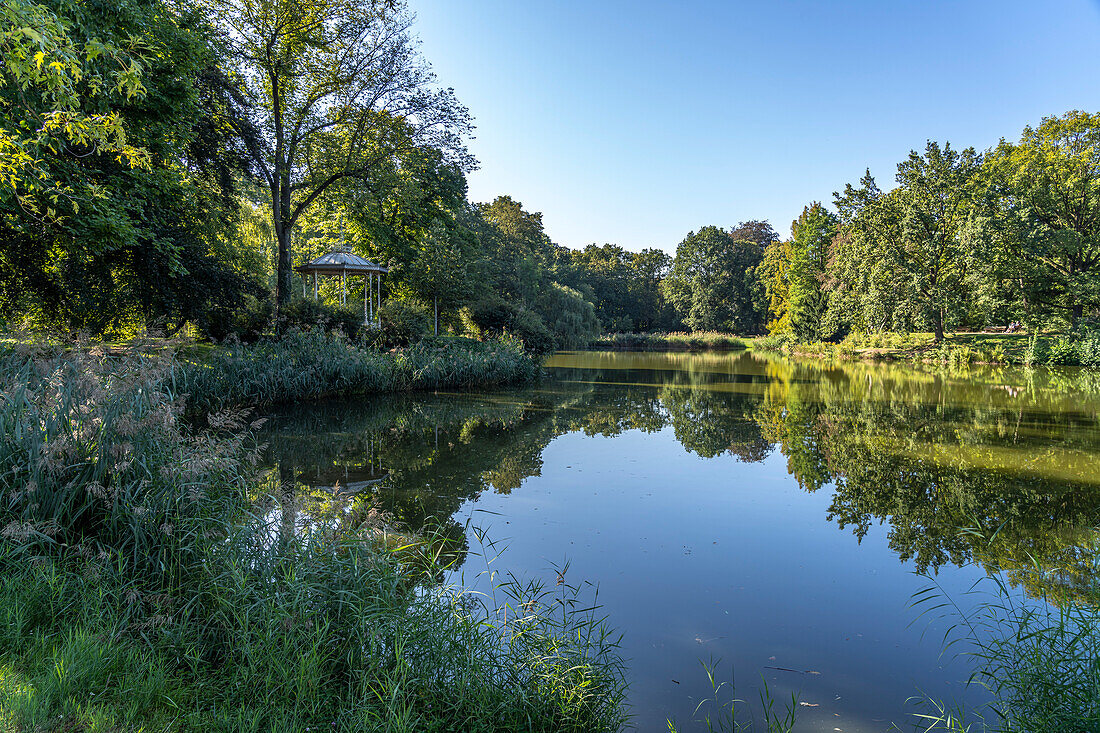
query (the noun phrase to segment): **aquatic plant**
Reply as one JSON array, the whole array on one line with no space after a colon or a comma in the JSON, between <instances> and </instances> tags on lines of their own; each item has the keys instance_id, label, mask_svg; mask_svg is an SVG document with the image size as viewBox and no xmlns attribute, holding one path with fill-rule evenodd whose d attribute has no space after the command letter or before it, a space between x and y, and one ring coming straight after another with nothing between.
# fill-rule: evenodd
<instances>
[{"instance_id":1,"label":"aquatic plant","mask_svg":"<svg viewBox=\"0 0 1100 733\"><path fill-rule=\"evenodd\" d=\"M917 698L925 711L916 715L926 730L971 731L983 730L998 733L1075 733L1100 730L1100 607L1096 603L1095 579L1089 593L1073 592L1029 597L1014 589L1006 575L995 568L960 599L952 598L934 581L914 595L914 607L929 618L947 619L946 645L970 661L973 669L967 683L987 690L992 700L977 710L966 710L952 702ZM1059 568L1045 568L1032 558L1031 573L1055 580L1063 575ZM1096 578L1096 541L1086 553L1093 567L1087 578ZM996 533L969 529L989 543ZM1080 572L1064 576L1068 582L1076 582Z\"/></svg>"},{"instance_id":2,"label":"aquatic plant","mask_svg":"<svg viewBox=\"0 0 1100 733\"><path fill-rule=\"evenodd\" d=\"M229 345L175 364L168 382L173 393L186 394L188 411L206 413L228 406L257 406L321 398L334 395L354 395L396 391L499 386L529 382L539 377L540 367L517 342L508 340L481 342L469 339L426 339L406 349L386 352L357 346L340 337L314 330L292 332L279 339L263 340L254 345Z\"/></svg>"},{"instance_id":3,"label":"aquatic plant","mask_svg":"<svg viewBox=\"0 0 1100 733\"><path fill-rule=\"evenodd\" d=\"M759 707L755 709L743 699L736 697L736 687L732 678L728 681L718 682L717 670L720 665L720 659L702 663L711 696L700 701L694 711L693 720L709 733L749 733L753 731L765 731L769 733L791 733L796 723L798 704L797 694L792 693L791 698L781 706L773 694L766 680L762 676L759 694ZM670 718L666 723L670 733L677 733L680 727Z\"/></svg>"}]
</instances>

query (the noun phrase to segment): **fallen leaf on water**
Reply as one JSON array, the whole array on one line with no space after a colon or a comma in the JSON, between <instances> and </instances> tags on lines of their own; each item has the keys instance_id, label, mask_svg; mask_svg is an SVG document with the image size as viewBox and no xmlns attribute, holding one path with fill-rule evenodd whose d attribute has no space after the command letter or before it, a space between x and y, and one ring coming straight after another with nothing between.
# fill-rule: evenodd
<instances>
[{"instance_id":1,"label":"fallen leaf on water","mask_svg":"<svg viewBox=\"0 0 1100 733\"><path fill-rule=\"evenodd\" d=\"M800 702L799 705L805 707L817 707L821 705L814 703L803 702Z\"/></svg>"}]
</instances>

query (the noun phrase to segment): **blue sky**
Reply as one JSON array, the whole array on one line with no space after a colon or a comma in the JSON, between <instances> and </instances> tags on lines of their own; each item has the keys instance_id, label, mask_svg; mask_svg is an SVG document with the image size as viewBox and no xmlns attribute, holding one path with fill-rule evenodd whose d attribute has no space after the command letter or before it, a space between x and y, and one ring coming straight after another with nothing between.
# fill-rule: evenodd
<instances>
[{"instance_id":1,"label":"blue sky","mask_svg":"<svg viewBox=\"0 0 1100 733\"><path fill-rule=\"evenodd\" d=\"M410 0L423 50L444 85L453 87L474 115L478 129L470 146L481 165L470 177L470 198L482 202L507 193L542 214L552 240L573 247L612 241L632 250L655 246L671 251L687 232L708 224L730 226L747 219L768 219L783 237L805 203L826 200L869 167L884 188L892 185L896 162L929 139L982 149L1019 134L1024 125L1073 109L1100 111L1100 6L1090 0L909 1L758 0L754 2L615 0Z\"/></svg>"}]
</instances>

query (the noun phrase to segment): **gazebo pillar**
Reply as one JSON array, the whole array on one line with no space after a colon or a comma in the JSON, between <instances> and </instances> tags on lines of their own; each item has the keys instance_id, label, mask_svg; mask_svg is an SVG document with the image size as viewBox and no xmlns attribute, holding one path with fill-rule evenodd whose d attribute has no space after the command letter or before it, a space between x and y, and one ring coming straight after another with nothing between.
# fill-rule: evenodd
<instances>
[{"instance_id":1,"label":"gazebo pillar","mask_svg":"<svg viewBox=\"0 0 1100 733\"><path fill-rule=\"evenodd\" d=\"M346 304L346 271L341 271L341 305Z\"/></svg>"},{"instance_id":2,"label":"gazebo pillar","mask_svg":"<svg viewBox=\"0 0 1100 733\"><path fill-rule=\"evenodd\" d=\"M312 274L313 276L313 296L315 301L319 300L318 299L318 276L317 271L314 270Z\"/></svg>"}]
</instances>

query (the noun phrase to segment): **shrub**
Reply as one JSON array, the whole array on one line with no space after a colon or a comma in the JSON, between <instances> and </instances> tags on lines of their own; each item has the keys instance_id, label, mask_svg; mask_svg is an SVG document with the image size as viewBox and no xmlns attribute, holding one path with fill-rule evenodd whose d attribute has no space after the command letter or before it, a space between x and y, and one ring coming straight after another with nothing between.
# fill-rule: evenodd
<instances>
[{"instance_id":1,"label":"shrub","mask_svg":"<svg viewBox=\"0 0 1100 733\"><path fill-rule=\"evenodd\" d=\"M200 332L207 338L217 343L232 337L247 343L254 342L271 326L274 310L273 303L268 298L245 294L239 304L218 303L205 310L197 325Z\"/></svg>"},{"instance_id":2,"label":"shrub","mask_svg":"<svg viewBox=\"0 0 1100 733\"><path fill-rule=\"evenodd\" d=\"M1077 345L1078 359L1079 364L1086 367L1095 368L1100 367L1100 330L1085 331L1080 338Z\"/></svg>"},{"instance_id":3,"label":"shrub","mask_svg":"<svg viewBox=\"0 0 1100 733\"><path fill-rule=\"evenodd\" d=\"M558 346L555 337L539 314L524 307L504 300L498 296L492 295L477 301L459 313L468 333L480 337L492 337L510 333L518 337L530 352L541 354L551 352Z\"/></svg>"},{"instance_id":4,"label":"shrub","mask_svg":"<svg viewBox=\"0 0 1100 733\"><path fill-rule=\"evenodd\" d=\"M1046 362L1051 365L1076 365L1079 363L1076 343L1070 337L1060 337L1051 344L1047 355Z\"/></svg>"},{"instance_id":5,"label":"shrub","mask_svg":"<svg viewBox=\"0 0 1100 733\"><path fill-rule=\"evenodd\" d=\"M283 310L281 318L284 328L297 328L306 329L319 328L326 332L340 331L350 337L355 337L363 326L363 312L361 307L326 303L308 298L292 298Z\"/></svg>"},{"instance_id":6,"label":"shrub","mask_svg":"<svg viewBox=\"0 0 1100 733\"><path fill-rule=\"evenodd\" d=\"M763 349L778 350L782 350L790 346L796 342L793 334L789 332L784 333L772 334L761 339L757 342L759 347Z\"/></svg>"},{"instance_id":7,"label":"shrub","mask_svg":"<svg viewBox=\"0 0 1100 733\"><path fill-rule=\"evenodd\" d=\"M506 331L515 334L523 343L528 350L537 354L544 354L552 352L558 347L554 335L540 316L533 311L523 308L518 309L510 326Z\"/></svg>"},{"instance_id":8,"label":"shrub","mask_svg":"<svg viewBox=\"0 0 1100 733\"><path fill-rule=\"evenodd\" d=\"M381 348L390 348L409 345L419 341L431 331L431 316L423 305L409 300L387 300L382 306L379 312L380 328L372 337L374 344Z\"/></svg>"}]
</instances>

